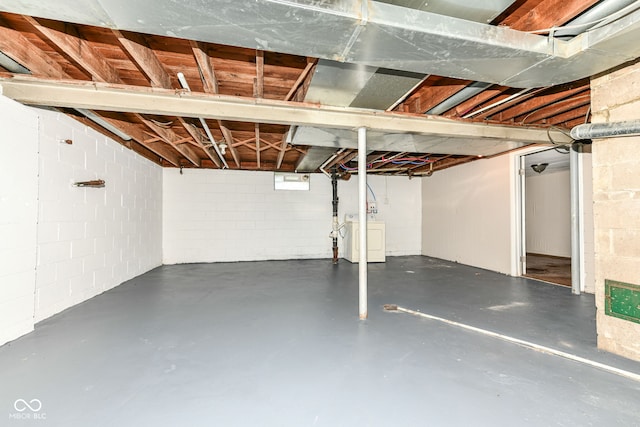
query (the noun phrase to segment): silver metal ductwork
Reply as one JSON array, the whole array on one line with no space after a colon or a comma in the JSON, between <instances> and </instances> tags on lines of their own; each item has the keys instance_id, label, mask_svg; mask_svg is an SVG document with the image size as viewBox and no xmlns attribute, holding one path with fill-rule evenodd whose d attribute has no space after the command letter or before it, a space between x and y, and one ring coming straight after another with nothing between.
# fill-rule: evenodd
<instances>
[{"instance_id":1,"label":"silver metal ductwork","mask_svg":"<svg viewBox=\"0 0 640 427\"><path fill-rule=\"evenodd\" d=\"M30 74L30 70L29 70L11 58L4 54L5 53L0 52L0 66L13 73L20 74Z\"/></svg>"},{"instance_id":2,"label":"silver metal ductwork","mask_svg":"<svg viewBox=\"0 0 640 427\"><path fill-rule=\"evenodd\" d=\"M570 133L571 137L576 140L586 140L604 138L613 138L625 136L636 136L640 135L640 119L631 121L608 123L589 123L577 126L572 129Z\"/></svg>"},{"instance_id":3,"label":"silver metal ductwork","mask_svg":"<svg viewBox=\"0 0 640 427\"><path fill-rule=\"evenodd\" d=\"M97 26L308 56L375 67L425 74L433 74L522 88L546 86L564 83L599 73L640 56L640 11L636 10L617 20L565 41L389 4L363 0L137 0L86 0L80 8L75 0L59 0L50 4L37 0L3 0L0 9L4 11Z\"/></svg>"},{"instance_id":4,"label":"silver metal ductwork","mask_svg":"<svg viewBox=\"0 0 640 427\"><path fill-rule=\"evenodd\" d=\"M531 141L510 140L495 138L475 138L434 135L415 133L398 133L379 131L367 131L367 149L371 151L383 151L406 152L430 154L437 153L441 154L490 156L528 145ZM357 149L357 142L351 130L314 127L306 126L300 126L295 129L294 143L304 145L313 145L317 147L331 147L334 151L339 148Z\"/></svg>"},{"instance_id":5,"label":"silver metal ductwork","mask_svg":"<svg viewBox=\"0 0 640 427\"><path fill-rule=\"evenodd\" d=\"M319 60L312 81L305 98L305 102L319 103L324 105L385 110L392 105L401 97L408 92L423 80L425 76L421 74L385 69L380 69L363 65L344 63L326 60Z\"/></svg>"},{"instance_id":6,"label":"silver metal ductwork","mask_svg":"<svg viewBox=\"0 0 640 427\"><path fill-rule=\"evenodd\" d=\"M380 0L378 2L396 5L418 10L439 14L477 22L489 23L512 4L516 1L514 0L484 0L474 3L471 7L469 0L431 0L427 1L423 0Z\"/></svg>"}]
</instances>

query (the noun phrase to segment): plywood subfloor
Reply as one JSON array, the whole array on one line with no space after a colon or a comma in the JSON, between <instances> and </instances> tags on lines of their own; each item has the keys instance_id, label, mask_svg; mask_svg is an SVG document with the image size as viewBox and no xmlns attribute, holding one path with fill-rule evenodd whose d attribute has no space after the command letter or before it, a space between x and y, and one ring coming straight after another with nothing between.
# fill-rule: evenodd
<instances>
[{"instance_id":1,"label":"plywood subfloor","mask_svg":"<svg viewBox=\"0 0 640 427\"><path fill-rule=\"evenodd\" d=\"M571 270L571 259L569 258L527 253L526 260L526 272L525 276L552 283L570 287L572 285Z\"/></svg>"}]
</instances>

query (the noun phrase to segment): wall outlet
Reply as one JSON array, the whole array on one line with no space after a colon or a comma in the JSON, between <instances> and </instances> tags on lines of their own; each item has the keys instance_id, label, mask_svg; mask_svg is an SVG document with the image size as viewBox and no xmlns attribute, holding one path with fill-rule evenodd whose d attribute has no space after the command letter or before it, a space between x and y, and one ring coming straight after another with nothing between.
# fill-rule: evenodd
<instances>
[{"instance_id":1,"label":"wall outlet","mask_svg":"<svg viewBox=\"0 0 640 427\"><path fill-rule=\"evenodd\" d=\"M377 208L377 204L374 200L373 202L368 202L367 207L367 213L371 213L375 214L378 212Z\"/></svg>"}]
</instances>

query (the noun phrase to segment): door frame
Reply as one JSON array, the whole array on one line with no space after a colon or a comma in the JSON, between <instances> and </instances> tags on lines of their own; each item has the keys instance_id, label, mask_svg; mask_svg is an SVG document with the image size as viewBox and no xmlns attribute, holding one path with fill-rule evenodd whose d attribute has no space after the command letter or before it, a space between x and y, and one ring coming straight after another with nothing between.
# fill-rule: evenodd
<instances>
[{"instance_id":1,"label":"door frame","mask_svg":"<svg viewBox=\"0 0 640 427\"><path fill-rule=\"evenodd\" d=\"M583 206L582 157L572 148L570 156L571 202L571 233L572 263L572 293L579 294L585 290L585 284L584 263L582 258L584 257L584 225L581 220L581 214ZM520 151L514 156L513 171L514 213L514 236L512 260L512 270L515 276L523 276L526 271L526 193L525 184L526 180L525 161L525 156L550 149L550 147L534 147Z\"/></svg>"}]
</instances>

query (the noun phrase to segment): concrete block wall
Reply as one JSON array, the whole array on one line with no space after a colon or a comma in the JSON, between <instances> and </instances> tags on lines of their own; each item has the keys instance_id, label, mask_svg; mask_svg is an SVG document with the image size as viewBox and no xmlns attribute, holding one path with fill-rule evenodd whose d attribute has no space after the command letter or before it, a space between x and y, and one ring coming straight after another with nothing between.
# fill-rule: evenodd
<instances>
[{"instance_id":1,"label":"concrete block wall","mask_svg":"<svg viewBox=\"0 0 640 427\"><path fill-rule=\"evenodd\" d=\"M604 315L604 280L609 279L640 285L640 150L640 136L595 140L592 147L593 171L596 294L598 347L640 361L640 324ZM592 93L592 110L594 123L640 120L640 62L593 79L591 83Z\"/></svg>"},{"instance_id":2,"label":"concrete block wall","mask_svg":"<svg viewBox=\"0 0 640 427\"><path fill-rule=\"evenodd\" d=\"M274 191L273 172L261 172L205 170L184 170L182 175L175 169L164 169L163 218L164 262L168 264L179 263L241 261L279 259L331 258L331 241L330 237L332 210L331 202L332 192L330 180L322 174L311 174L310 191ZM386 187L384 177L370 177L370 182L379 199L378 219L386 222L388 255L420 254L420 180L410 181L406 178L389 178ZM357 181L339 181L340 221L344 221L344 213L357 212ZM385 197L389 203L385 205Z\"/></svg>"},{"instance_id":3,"label":"concrete block wall","mask_svg":"<svg viewBox=\"0 0 640 427\"><path fill-rule=\"evenodd\" d=\"M331 192L330 182L323 176L311 175L310 191L274 191L273 173L263 172L204 170L184 170L182 176L177 169L164 169L163 247L165 264L203 262L214 262L327 257L330 249L328 235L331 229L331 199L326 196Z\"/></svg>"},{"instance_id":4,"label":"concrete block wall","mask_svg":"<svg viewBox=\"0 0 640 427\"><path fill-rule=\"evenodd\" d=\"M38 170L38 116L28 108L0 95L0 156L3 160L0 170L0 345L31 331L35 325L33 313L35 284L36 244Z\"/></svg>"},{"instance_id":5,"label":"concrete block wall","mask_svg":"<svg viewBox=\"0 0 640 427\"><path fill-rule=\"evenodd\" d=\"M40 139L37 280L36 284L35 317L36 322L114 287L127 280L160 265L162 260L162 172L161 168L112 140L62 114L45 110L37 110L40 117ZM79 188L72 185L75 181L84 181L103 178L106 182L105 188ZM73 140L72 146L59 141L66 139Z\"/></svg>"},{"instance_id":6,"label":"concrete block wall","mask_svg":"<svg viewBox=\"0 0 640 427\"><path fill-rule=\"evenodd\" d=\"M367 180L371 190L368 194L368 200L373 201L375 195L378 213L373 215L376 221L385 221L386 243L386 256L421 255L421 196L422 180L415 178L411 180L407 177L380 176L370 175ZM353 176L349 181L339 181L339 220L343 223L345 214L358 214L358 187L357 176ZM340 254L345 252L340 244ZM342 245L342 239L338 240Z\"/></svg>"}]
</instances>

